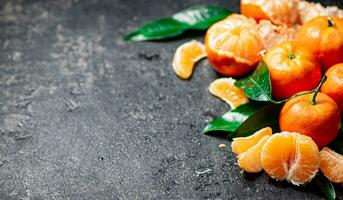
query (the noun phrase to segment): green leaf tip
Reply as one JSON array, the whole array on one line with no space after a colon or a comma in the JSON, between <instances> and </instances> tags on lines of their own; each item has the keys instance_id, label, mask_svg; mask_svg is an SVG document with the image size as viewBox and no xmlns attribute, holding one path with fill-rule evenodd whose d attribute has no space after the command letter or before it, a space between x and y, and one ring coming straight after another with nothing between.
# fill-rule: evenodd
<instances>
[{"instance_id":1,"label":"green leaf tip","mask_svg":"<svg viewBox=\"0 0 343 200\"><path fill-rule=\"evenodd\" d=\"M149 22L123 37L124 41L137 41L158 40L170 38L180 35L185 31L190 30L205 30L214 23L226 17L232 13L232 12L223 7L208 5L197 5L189 8L175 14L172 17L159 19Z\"/></svg>"}]
</instances>

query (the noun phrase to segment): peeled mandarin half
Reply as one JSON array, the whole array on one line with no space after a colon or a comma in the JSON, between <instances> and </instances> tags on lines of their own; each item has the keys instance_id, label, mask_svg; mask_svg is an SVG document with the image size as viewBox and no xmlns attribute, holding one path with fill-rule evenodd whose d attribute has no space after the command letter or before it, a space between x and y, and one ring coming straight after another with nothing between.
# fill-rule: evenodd
<instances>
[{"instance_id":1,"label":"peeled mandarin half","mask_svg":"<svg viewBox=\"0 0 343 200\"><path fill-rule=\"evenodd\" d=\"M205 41L206 50L208 59L216 71L224 75L231 76L239 76L244 75L255 69L256 65L261 59L259 53L263 48L260 36L258 35L255 20L246 17L242 15L234 14L216 23L209 28L206 34Z\"/></svg>"},{"instance_id":2,"label":"peeled mandarin half","mask_svg":"<svg viewBox=\"0 0 343 200\"><path fill-rule=\"evenodd\" d=\"M324 175L332 182L336 183L343 184L343 155L339 154L327 147L324 147L320 152L320 160L321 158L320 168Z\"/></svg>"},{"instance_id":3,"label":"peeled mandarin half","mask_svg":"<svg viewBox=\"0 0 343 200\"><path fill-rule=\"evenodd\" d=\"M203 44L197 41L193 40L192 41L185 43L178 47L174 55L172 66L176 75L182 79L188 79L192 75L195 64L197 62L206 56L205 48Z\"/></svg>"},{"instance_id":4,"label":"peeled mandarin half","mask_svg":"<svg viewBox=\"0 0 343 200\"><path fill-rule=\"evenodd\" d=\"M231 146L233 152L238 155L243 153L247 151L258 143L263 137L272 135L272 130L270 127L266 127L256 132L252 135L247 137L240 137L234 138L232 143Z\"/></svg>"},{"instance_id":5,"label":"peeled mandarin half","mask_svg":"<svg viewBox=\"0 0 343 200\"><path fill-rule=\"evenodd\" d=\"M231 78L220 78L214 81L213 81L209 87L209 90L211 94L219 98L229 104L231 108L235 108L241 105L249 102L249 100L244 93L243 89L238 88L234 85L235 79Z\"/></svg>"},{"instance_id":6,"label":"peeled mandarin half","mask_svg":"<svg viewBox=\"0 0 343 200\"><path fill-rule=\"evenodd\" d=\"M261 152L263 147L267 140L270 136L267 135L260 139L257 144L256 144L252 147L243 153L242 153L237 156L238 160L237 162L239 167L241 168L245 171L251 173L257 173L263 170L262 164L261 161Z\"/></svg>"},{"instance_id":7,"label":"peeled mandarin half","mask_svg":"<svg viewBox=\"0 0 343 200\"><path fill-rule=\"evenodd\" d=\"M269 138L263 147L261 155L261 161L263 168L269 176L277 180L286 180L291 183L295 185L299 185L304 184L312 180L319 168L320 162L319 151L317 146L314 142L310 137L293 132L282 132L273 135Z\"/></svg>"}]
</instances>

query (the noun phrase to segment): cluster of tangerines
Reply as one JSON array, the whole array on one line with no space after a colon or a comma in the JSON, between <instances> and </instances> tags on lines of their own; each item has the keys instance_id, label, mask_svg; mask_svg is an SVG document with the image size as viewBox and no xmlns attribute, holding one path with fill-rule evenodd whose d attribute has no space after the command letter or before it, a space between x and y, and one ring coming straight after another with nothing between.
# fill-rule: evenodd
<instances>
[{"instance_id":1,"label":"cluster of tangerines","mask_svg":"<svg viewBox=\"0 0 343 200\"><path fill-rule=\"evenodd\" d=\"M303 24L299 22L299 14L294 7L298 1L280 0L241 0L241 14L233 14L223 20L216 23L208 29L205 39L205 45L196 41L192 41L180 46L174 55L173 66L175 73L181 78L186 79L190 77L195 63L206 56L214 68L221 75L239 77L249 73L256 68L257 64L262 61L267 65L270 75L273 98L278 100L290 98L284 105L279 116L279 125L282 132L273 134L271 129L267 127L248 137L235 138L232 144L232 151L238 155L238 164L243 170L253 173L265 170L268 175L278 180L287 180L297 185L303 184L311 181L319 169L330 181L343 184L343 156L326 147L330 143L337 137L341 124L341 114L343 110L343 18L332 16L316 16ZM220 78L212 83L209 89L212 94L227 102L234 108L249 101L242 90L235 87L233 78ZM320 92L298 95L302 93L315 89L321 81L326 81L321 85ZM327 79L323 79L324 74Z\"/></svg>"}]
</instances>

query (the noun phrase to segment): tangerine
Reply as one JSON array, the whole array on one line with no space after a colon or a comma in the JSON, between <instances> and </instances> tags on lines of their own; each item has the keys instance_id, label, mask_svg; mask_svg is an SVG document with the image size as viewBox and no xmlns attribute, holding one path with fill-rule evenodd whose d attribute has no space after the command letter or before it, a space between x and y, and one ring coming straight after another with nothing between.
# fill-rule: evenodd
<instances>
[{"instance_id":1,"label":"tangerine","mask_svg":"<svg viewBox=\"0 0 343 200\"><path fill-rule=\"evenodd\" d=\"M325 94L318 92L312 94L308 94L296 97L286 102L281 111L279 117L279 124L281 131L286 131L297 132L301 134L309 136L315 141L319 148L321 148L333 141L336 137L339 131L341 123L341 119L340 112L336 103L330 97Z\"/></svg>"},{"instance_id":2,"label":"tangerine","mask_svg":"<svg viewBox=\"0 0 343 200\"><path fill-rule=\"evenodd\" d=\"M338 17L332 17L318 16L307 22L301 27L296 35L296 40L301 41L304 45L309 47L317 57L322 66L324 72L328 70L332 66L339 63L343 62L343 19Z\"/></svg>"},{"instance_id":3,"label":"tangerine","mask_svg":"<svg viewBox=\"0 0 343 200\"><path fill-rule=\"evenodd\" d=\"M250 19L242 15L233 14L226 18L216 23L209 28L206 34L205 41L206 50L208 59L216 71L222 74L230 76L239 76L247 74L255 68L257 63L261 60L259 53L263 48L260 36L257 34L256 23L253 19Z\"/></svg>"},{"instance_id":4,"label":"tangerine","mask_svg":"<svg viewBox=\"0 0 343 200\"><path fill-rule=\"evenodd\" d=\"M279 1L271 0L241 0L241 13L246 16L259 20L264 19L269 20L278 25L283 24L291 25L291 24L295 23L298 18L297 5L298 2L295 0L277 0Z\"/></svg>"},{"instance_id":5,"label":"tangerine","mask_svg":"<svg viewBox=\"0 0 343 200\"><path fill-rule=\"evenodd\" d=\"M303 46L299 42L293 41L287 41L275 46L268 50L266 54L263 59L267 66L269 71L271 80L272 88L272 94L274 98L279 99L284 99L288 98L301 91L310 90L314 89L320 81L321 77L321 71L320 66L317 61L315 57L310 50Z\"/></svg>"},{"instance_id":6,"label":"tangerine","mask_svg":"<svg viewBox=\"0 0 343 200\"><path fill-rule=\"evenodd\" d=\"M322 85L321 89L321 92L326 94L332 98L337 104L341 111L343 112L343 63L339 64L337 64L328 69L327 73L326 71L327 81Z\"/></svg>"}]
</instances>

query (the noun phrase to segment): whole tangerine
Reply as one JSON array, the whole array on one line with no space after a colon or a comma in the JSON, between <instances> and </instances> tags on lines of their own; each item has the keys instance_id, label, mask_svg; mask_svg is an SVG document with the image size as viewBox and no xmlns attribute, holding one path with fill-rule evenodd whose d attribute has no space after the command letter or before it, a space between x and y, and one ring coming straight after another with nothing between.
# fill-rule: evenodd
<instances>
[{"instance_id":1,"label":"whole tangerine","mask_svg":"<svg viewBox=\"0 0 343 200\"><path fill-rule=\"evenodd\" d=\"M317 57L322 66L324 72L328 70L332 66L339 63L343 63L343 19L338 17L331 17L319 16L307 22L301 27L296 35L296 40L300 41L311 49Z\"/></svg>"},{"instance_id":2,"label":"whole tangerine","mask_svg":"<svg viewBox=\"0 0 343 200\"><path fill-rule=\"evenodd\" d=\"M255 69L256 65L261 59L259 54L263 47L260 37L257 32L257 26L255 21L242 15L234 14L223 20L216 23L210 27L206 34L205 40L205 44L207 56L208 59L216 71L222 74L230 76L239 76L244 75Z\"/></svg>"},{"instance_id":3,"label":"whole tangerine","mask_svg":"<svg viewBox=\"0 0 343 200\"><path fill-rule=\"evenodd\" d=\"M321 71L320 66L315 57L309 49L301 45L301 43L294 41L287 41L275 46L268 50L266 54L263 59L267 66L269 71L271 80L272 88L272 94L274 98L279 99L286 99L299 92L307 90L311 90L315 88L319 82L321 78Z\"/></svg>"},{"instance_id":4,"label":"whole tangerine","mask_svg":"<svg viewBox=\"0 0 343 200\"><path fill-rule=\"evenodd\" d=\"M327 81L322 85L321 89L321 92L326 94L332 98L337 104L342 112L343 112L343 63L339 64L337 64L328 69L327 73L326 71Z\"/></svg>"},{"instance_id":5,"label":"whole tangerine","mask_svg":"<svg viewBox=\"0 0 343 200\"><path fill-rule=\"evenodd\" d=\"M280 113L279 118L279 126L282 131L288 131L297 132L301 134L306 135L312 138L318 146L320 148L321 148L327 145L335 139L339 131L341 123L341 117L339 109L336 103L330 97L325 94L318 92L313 93L315 94L307 94L300 96L294 98L285 103Z\"/></svg>"}]
</instances>

